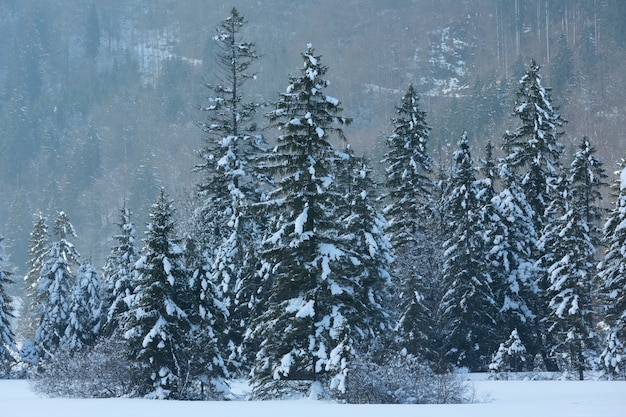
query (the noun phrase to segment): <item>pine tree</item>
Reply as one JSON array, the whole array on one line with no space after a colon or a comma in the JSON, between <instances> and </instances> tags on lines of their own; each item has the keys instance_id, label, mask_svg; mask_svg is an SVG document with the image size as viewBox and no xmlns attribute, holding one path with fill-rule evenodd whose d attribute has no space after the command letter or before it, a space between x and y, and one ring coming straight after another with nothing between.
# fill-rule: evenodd
<instances>
[{"instance_id":1,"label":"pine tree","mask_svg":"<svg viewBox=\"0 0 626 417\"><path fill-rule=\"evenodd\" d=\"M447 344L453 363L468 367L472 370L480 370L486 367L485 361L494 350L494 338L496 334L496 304L492 288L492 279L487 258L488 248L486 238L485 222L483 218L484 206L488 203L484 200L485 182L476 179L474 162L471 156L467 137L465 133L459 142L459 149L455 154L455 163L443 204L446 222L448 239L444 244L444 262L442 279L448 289L441 302L442 315L446 318Z\"/></svg>"},{"instance_id":2,"label":"pine tree","mask_svg":"<svg viewBox=\"0 0 626 417\"><path fill-rule=\"evenodd\" d=\"M103 268L103 308L102 312L103 326L103 334L109 336L122 328L124 322L127 318L126 314L130 308L134 286L134 265L139 256L139 251L136 245L136 234L135 227L131 220L131 211L126 207L122 207L119 225L120 232L113 237L117 241L117 245L112 248Z\"/></svg>"},{"instance_id":3,"label":"pine tree","mask_svg":"<svg viewBox=\"0 0 626 417\"><path fill-rule=\"evenodd\" d=\"M400 314L397 327L401 346L412 354L417 354L425 359L435 360L432 331L434 327L432 308L433 301L429 299L434 293L430 287L436 274L432 268L437 262L432 262L437 253L434 247L440 242L432 234L432 225L436 220L433 211L433 201L434 185L431 179L433 160L427 151L430 129L425 120L426 114L419 108L419 97L413 86L409 85L408 89L402 98L401 103L396 109L397 117L392 120L393 132L387 139L389 150L382 162L386 164L386 181L389 192L386 196L387 205L384 212L389 221L389 233L396 255L393 274L400 289Z\"/></svg>"},{"instance_id":4,"label":"pine tree","mask_svg":"<svg viewBox=\"0 0 626 417\"><path fill-rule=\"evenodd\" d=\"M515 104L514 116L519 119L520 125L514 132L508 131L504 134L503 148L506 154L505 161L512 171L520 175L520 183L526 195L528 201L535 214L535 229L540 232L546 220L546 210L555 195L561 172L561 165L559 159L563 152L563 146L559 141L563 120L551 102L550 89L543 86L539 72L540 68L533 59L525 75L521 78Z\"/></svg>"},{"instance_id":5,"label":"pine tree","mask_svg":"<svg viewBox=\"0 0 626 417\"><path fill-rule=\"evenodd\" d=\"M586 351L595 347L597 337L594 328L592 292L596 265L595 248L600 239L600 230L597 225L602 217L602 210L598 203L602 198L601 187L605 185L602 181L606 176L601 164L594 156L595 150L584 137L579 149L574 158L565 181L562 210L554 222L546 227L540 243L540 248L546 253L541 261L548 273L550 285L546 291L546 297L549 301L548 331L553 335L555 343L552 347L552 352L566 358L569 364L569 369L577 372L580 380L584 378L584 369L588 368Z\"/></svg>"},{"instance_id":6,"label":"pine tree","mask_svg":"<svg viewBox=\"0 0 626 417\"><path fill-rule=\"evenodd\" d=\"M499 329L498 340L504 340L514 330L527 346L536 346L539 336L536 330L536 314L533 310L539 293L536 281L538 276L534 255L538 239L533 222L534 214L521 187L505 162L499 161L499 176L503 181L503 189L490 200L494 211L490 224L494 226L488 235L490 249L487 256L493 281L493 288L498 310L497 320Z\"/></svg>"},{"instance_id":7,"label":"pine tree","mask_svg":"<svg viewBox=\"0 0 626 417\"><path fill-rule=\"evenodd\" d=\"M345 212L339 221L344 231L344 244L346 255L344 261L344 269L334 276L344 275L344 283L339 284L354 291L345 295L343 302L352 306L343 313L348 323L352 323L360 337L355 338L345 331L343 346L345 355L349 355L353 345L363 352L368 350L376 339L391 340L392 327L389 315L385 308L389 297L391 282L390 270L393 259L391 245L385 234L388 223L375 205L377 184L373 180L366 158L354 156L351 146L347 146L343 156L337 160L337 174L347 173L346 184L340 183L345 190L347 205L339 209ZM343 385L339 392L345 391L346 377L350 378L350 363L336 363L333 372L337 372L334 384Z\"/></svg>"},{"instance_id":8,"label":"pine tree","mask_svg":"<svg viewBox=\"0 0 626 417\"><path fill-rule=\"evenodd\" d=\"M212 279L210 260L206 250L202 250L203 244L198 239L188 238L185 247L186 266L190 274L189 288L190 292L189 320L191 324L191 330L187 338L191 352L189 366L191 375L198 380L201 386L201 398L214 398L228 391L226 380L230 376L221 353L220 335L225 331L229 314L228 310L221 300L221 294ZM207 385L210 392L204 393ZM236 350L231 346L230 351Z\"/></svg>"},{"instance_id":9,"label":"pine tree","mask_svg":"<svg viewBox=\"0 0 626 417\"><path fill-rule=\"evenodd\" d=\"M8 270L4 253L3 237L0 235L0 377L6 377L10 372L11 366L15 361L14 354L17 350L14 334L12 330L10 320L14 317L11 297L7 294L5 286L14 283L11 279L12 272Z\"/></svg>"},{"instance_id":10,"label":"pine tree","mask_svg":"<svg viewBox=\"0 0 626 417\"><path fill-rule=\"evenodd\" d=\"M600 364L607 374L614 376L624 375L626 354L626 275L623 271L626 271L626 158L622 158L620 169L617 173L618 177L613 186L616 198L615 206L609 215L604 227L604 234L603 241L608 249L598 267L601 286L602 301L605 305L603 321L608 327L603 351L600 358Z\"/></svg>"},{"instance_id":11,"label":"pine tree","mask_svg":"<svg viewBox=\"0 0 626 417\"><path fill-rule=\"evenodd\" d=\"M505 153L504 161L512 172L524 193L527 201L534 213L533 226L540 239L544 232L544 228L554 220L555 211L550 209L551 204L553 208L561 197L560 189L562 176L562 166L559 160L563 152L563 146L558 140L563 133L560 129L564 122L551 102L550 89L543 86L539 65L532 59L530 65L519 83L513 116L519 119L520 125L514 132L508 131L504 134L502 147ZM537 317L539 336L537 342L541 344L537 347L550 371L557 371L557 366L550 358L546 344L551 344L548 340L546 321L549 300L545 299L545 292L550 285L547 272L539 268L537 272L537 285L540 291L531 309ZM537 246L531 255L537 262L543 255Z\"/></svg>"},{"instance_id":12,"label":"pine tree","mask_svg":"<svg viewBox=\"0 0 626 417\"><path fill-rule=\"evenodd\" d=\"M37 313L40 318L35 337L35 343L40 352L42 358L50 358L59 347L70 317L71 296L76 280L72 268L79 264L79 255L74 246L68 239L77 237L67 215L61 211L54 223L53 230L57 239L44 256L44 260L41 270L38 285L38 291L40 303L37 307Z\"/></svg>"},{"instance_id":13,"label":"pine tree","mask_svg":"<svg viewBox=\"0 0 626 417\"><path fill-rule=\"evenodd\" d=\"M396 110L398 117L393 120L394 130L392 135L387 138L387 143L390 149L382 162L386 164L388 196L389 204L385 209L384 213L390 220L390 233L392 233L394 245L398 246L410 241L415 241L421 239L426 221L432 214L428 210L433 206L431 201L433 184L431 179L433 160L427 152L430 127L425 122L426 113L419 109L419 96L411 84L402 99L401 104Z\"/></svg>"},{"instance_id":14,"label":"pine tree","mask_svg":"<svg viewBox=\"0 0 626 417\"><path fill-rule=\"evenodd\" d=\"M261 398L280 397L287 392L305 391L320 384L340 390L343 371L336 366L350 362L351 343L358 337L359 323L350 322L360 308L355 304L359 299L358 282L346 274L349 253L348 242L337 222L346 203L344 193L334 174L336 160L342 157L333 147L330 141L332 134L345 141L341 126L351 121L340 116L339 100L323 94L329 82L323 78L327 70L310 44L303 56L304 65L300 76L291 76L286 92L281 94L274 110L268 114L269 121L280 133L273 151L264 162L266 170L276 180L276 189L269 193L269 199L264 205L273 227L264 240L261 253L261 277L270 288L266 311L259 317L251 337L260 344L253 370L254 396Z\"/></svg>"},{"instance_id":15,"label":"pine tree","mask_svg":"<svg viewBox=\"0 0 626 417\"><path fill-rule=\"evenodd\" d=\"M26 306L23 313L26 320L26 328L25 335L28 340L34 341L39 317L36 307L43 301L39 298L38 289L38 285L40 278L40 274L44 261L44 255L49 251L49 235L46 220L41 213L38 213L32 230L29 237L29 244L27 268L27 272L24 277L24 281L26 298L25 302Z\"/></svg>"},{"instance_id":16,"label":"pine tree","mask_svg":"<svg viewBox=\"0 0 626 417\"><path fill-rule=\"evenodd\" d=\"M68 323L60 343L61 347L65 349L71 354L94 344L100 332L101 322L101 291L100 280L96 268L89 262L85 262L79 268L77 274L77 280L72 292Z\"/></svg>"},{"instance_id":17,"label":"pine tree","mask_svg":"<svg viewBox=\"0 0 626 417\"><path fill-rule=\"evenodd\" d=\"M200 153L203 162L196 169L205 176L199 187L200 207L196 214L203 230L202 236L205 247L201 252L210 254L213 279L218 285L231 316L231 325L224 344L238 356L250 358L251 352L243 353L241 342L245 328L249 326L249 319L256 315L249 299L253 295L248 292L257 266L254 261L260 238L254 209L250 206L260 199L259 177L254 167L256 156L261 150L262 137L256 133L255 114L258 104L244 101L243 87L247 81L256 77L251 71L258 57L255 44L244 39L242 33L247 22L233 7L229 17L219 23L214 39L218 45L216 84L206 86L214 93L209 105L203 109L208 113L207 121L202 125L206 134L205 145Z\"/></svg>"},{"instance_id":18,"label":"pine tree","mask_svg":"<svg viewBox=\"0 0 626 417\"><path fill-rule=\"evenodd\" d=\"M135 264L137 276L133 299L124 336L127 340L130 358L135 362L138 381L137 392L150 398L183 398L188 359L185 338L190 329L188 314L188 273L183 263L183 252L180 239L176 235L173 204L163 189L150 209L144 248L141 256Z\"/></svg>"}]
</instances>

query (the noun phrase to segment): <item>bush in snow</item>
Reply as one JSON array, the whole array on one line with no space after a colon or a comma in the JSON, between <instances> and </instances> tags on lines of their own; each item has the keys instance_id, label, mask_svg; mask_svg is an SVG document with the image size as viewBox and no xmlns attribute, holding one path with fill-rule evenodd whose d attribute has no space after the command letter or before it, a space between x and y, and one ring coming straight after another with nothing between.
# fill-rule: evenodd
<instances>
[{"instance_id":1,"label":"bush in snow","mask_svg":"<svg viewBox=\"0 0 626 417\"><path fill-rule=\"evenodd\" d=\"M132 366L125 352L125 347L120 337L99 340L95 346L72 352L60 349L42 365L39 371L33 375L32 384L35 391L53 397L103 398L110 397L118 397L132 394L132 387L136 385L133 381Z\"/></svg>"},{"instance_id":2,"label":"bush in snow","mask_svg":"<svg viewBox=\"0 0 626 417\"><path fill-rule=\"evenodd\" d=\"M357 354L347 378L345 401L349 403L417 404L439 404L468 403L473 401L474 392L472 386L451 373L437 374L427 365L404 351L387 357L380 362L372 361L372 353Z\"/></svg>"}]
</instances>

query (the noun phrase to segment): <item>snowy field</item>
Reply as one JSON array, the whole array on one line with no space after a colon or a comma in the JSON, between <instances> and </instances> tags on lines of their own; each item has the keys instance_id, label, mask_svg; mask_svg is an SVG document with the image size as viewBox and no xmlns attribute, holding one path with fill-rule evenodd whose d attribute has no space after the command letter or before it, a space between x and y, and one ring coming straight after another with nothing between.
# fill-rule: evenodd
<instances>
[{"instance_id":1,"label":"snowy field","mask_svg":"<svg viewBox=\"0 0 626 417\"><path fill-rule=\"evenodd\" d=\"M426 417L430 416L443 417L513 417L517 416L532 417L626 417L626 382L588 381L474 381L477 403L462 405L346 405L307 400L255 402L240 401L226 402L187 402L132 399L113 399L91 400L42 398L31 391L27 381L12 381L0 380L0 415L20 417L174 417L237 416L272 417L287 416L310 417L374 417Z\"/></svg>"}]
</instances>

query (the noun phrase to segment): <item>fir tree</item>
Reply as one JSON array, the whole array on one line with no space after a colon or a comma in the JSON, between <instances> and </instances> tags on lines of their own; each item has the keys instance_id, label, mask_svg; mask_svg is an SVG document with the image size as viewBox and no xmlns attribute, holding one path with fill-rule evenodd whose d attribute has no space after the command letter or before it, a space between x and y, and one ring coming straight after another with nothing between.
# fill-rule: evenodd
<instances>
[{"instance_id":1,"label":"fir tree","mask_svg":"<svg viewBox=\"0 0 626 417\"><path fill-rule=\"evenodd\" d=\"M34 341L39 318L37 307L43 300L39 298L38 289L38 285L40 278L40 274L44 261L44 255L49 251L49 236L45 218L39 213L38 213L32 230L29 237L29 243L27 269L27 273L24 277L25 292L26 298L25 302L26 306L23 313L26 320L26 329L24 333L27 339Z\"/></svg>"},{"instance_id":2,"label":"fir tree","mask_svg":"<svg viewBox=\"0 0 626 417\"><path fill-rule=\"evenodd\" d=\"M357 302L370 303L360 298L357 280L346 274L349 257L348 241L337 224L346 205L344 193L334 174L336 160L342 157L333 147L330 141L332 134L344 139L341 126L351 121L340 116L339 100L323 94L329 82L323 78L327 70L310 45L303 56L304 65L300 76L293 76L285 93L281 94L274 110L268 114L269 121L280 133L273 151L264 162L266 170L276 179L276 189L271 192L265 206L273 227L264 240L261 253L261 277L270 288L267 305L251 336L260 344L253 370L254 396L262 398L279 397L290 391L305 391L318 384L342 390L343 367L349 364L353 341L358 337L359 323L352 322L359 309Z\"/></svg>"},{"instance_id":3,"label":"fir tree","mask_svg":"<svg viewBox=\"0 0 626 417\"><path fill-rule=\"evenodd\" d=\"M131 211L126 207L122 207L119 225L120 232L113 237L117 241L117 245L112 248L103 268L103 308L102 312L103 326L103 334L109 336L123 327L123 322L127 319L126 314L130 308L134 286L134 265L139 256L139 251L136 245L136 234L135 227L131 220Z\"/></svg>"},{"instance_id":4,"label":"fir tree","mask_svg":"<svg viewBox=\"0 0 626 417\"><path fill-rule=\"evenodd\" d=\"M465 133L459 142L459 149L455 154L455 165L450 178L449 191L445 197L443 205L446 215L446 224L449 238L444 244L444 263L442 279L448 289L441 303L441 309L446 320L448 352L456 364L468 367L473 370L480 370L486 367L485 361L494 349L494 339L496 332L496 304L492 289L492 279L488 262L485 223L483 218L485 202L484 200L485 182L476 179L474 163L471 155L467 137Z\"/></svg>"},{"instance_id":5,"label":"fir tree","mask_svg":"<svg viewBox=\"0 0 626 417\"><path fill-rule=\"evenodd\" d=\"M519 119L520 125L514 132L507 131L504 136L503 148L506 154L505 161L512 171L520 175L520 183L526 195L528 201L535 214L535 229L540 231L546 219L546 210L555 195L561 172L561 165L559 159L563 152L563 146L559 141L563 120L551 102L550 89L543 86L539 72L540 68L533 59L525 75L521 78L515 104L514 116Z\"/></svg>"},{"instance_id":6,"label":"fir tree","mask_svg":"<svg viewBox=\"0 0 626 417\"><path fill-rule=\"evenodd\" d=\"M596 267L595 248L600 239L600 230L597 225L602 216L602 210L598 203L602 198L601 187L605 185L602 181L606 176L601 164L594 156L595 150L585 137L570 167L565 183L562 211L553 223L546 227L539 246L546 253L541 261L548 273L550 285L546 292L546 297L549 301L548 329L555 341L552 352L567 358L570 370L576 371L582 381L587 366L586 350L593 349L597 338L594 328L592 296L594 276ZM554 200L559 204L560 200Z\"/></svg>"},{"instance_id":7,"label":"fir tree","mask_svg":"<svg viewBox=\"0 0 626 417\"><path fill-rule=\"evenodd\" d=\"M125 334L128 345L130 357L135 363L138 381L137 392L150 398L184 398L184 386L188 360L185 338L190 329L188 314L188 273L183 263L183 253L180 240L176 235L173 203L162 189L149 213L144 250L135 265L137 275L135 288Z\"/></svg>"},{"instance_id":8,"label":"fir tree","mask_svg":"<svg viewBox=\"0 0 626 417\"><path fill-rule=\"evenodd\" d=\"M4 254L3 236L0 236L0 378L6 376L10 373L11 365L16 361L13 355L17 350L14 334L12 330L10 320L14 317L11 297L7 293L5 286L14 283L11 279L12 272L7 269L6 260Z\"/></svg>"},{"instance_id":9,"label":"fir tree","mask_svg":"<svg viewBox=\"0 0 626 417\"><path fill-rule=\"evenodd\" d=\"M350 307L345 309L344 315L347 323L351 324L353 335L355 328L359 337L351 336L350 332L345 332L343 346L345 355L349 355L353 345L357 346L361 352L369 350L374 340L382 338L390 341L391 325L390 318L385 307L389 297L391 282L390 270L393 259L391 245L385 234L387 222L374 203L377 198L375 191L377 187L371 176L371 170L365 158L355 156L349 145L342 156L337 161L337 174L347 173L346 178L346 197L348 204L339 210L346 212L339 219L344 231L343 243L345 253L344 268L334 275L338 278L343 275L343 283L338 284L352 290L343 297L343 302ZM334 384L345 385L346 375L349 379L350 364L338 362L334 366L337 373Z\"/></svg>"},{"instance_id":10,"label":"fir tree","mask_svg":"<svg viewBox=\"0 0 626 417\"><path fill-rule=\"evenodd\" d=\"M427 151L430 127L426 124L425 119L426 113L419 109L419 96L411 84L402 99L401 104L396 110L398 117L393 120L394 130L392 135L387 138L387 143L390 149L383 161L387 166L386 171L389 204L385 209L384 213L390 220L389 232L393 235L392 243L397 246L410 241L420 240L426 221L431 215L429 209L433 206L431 201L433 184L431 178L433 161Z\"/></svg>"},{"instance_id":11,"label":"fir tree","mask_svg":"<svg viewBox=\"0 0 626 417\"><path fill-rule=\"evenodd\" d=\"M229 17L219 23L214 39L217 44L217 62L216 85L206 85L214 93L209 105L204 108L208 115L207 121L202 125L206 134L205 145L200 153L203 162L196 169L205 176L199 187L200 206L196 213L203 232L201 235L206 248L202 252L210 255L213 279L218 285L232 318L225 343L232 351L250 359L251 352L243 353L241 343L245 329L249 324L249 319L255 315L248 290L254 277L257 266L254 261L259 239L252 204L260 200L259 176L254 167L256 155L261 151L262 138L256 133L255 112L258 104L244 101L243 87L247 81L256 77L252 70L258 57L255 44L244 39L242 33L247 22L233 7Z\"/></svg>"},{"instance_id":12,"label":"fir tree","mask_svg":"<svg viewBox=\"0 0 626 417\"><path fill-rule=\"evenodd\" d=\"M38 292L40 303L37 307L37 313L40 318L35 337L35 343L43 358L50 358L59 347L66 328L69 322L72 292L76 281L72 268L79 265L79 255L74 246L68 239L77 237L67 215L61 211L54 223L53 231L57 239L45 255L38 284Z\"/></svg>"},{"instance_id":13,"label":"fir tree","mask_svg":"<svg viewBox=\"0 0 626 417\"><path fill-rule=\"evenodd\" d=\"M543 86L539 66L533 59L519 83L513 116L519 119L520 125L514 132L507 131L503 138L504 161L512 172L524 193L527 201L534 213L533 222L534 228L540 239L544 231L544 227L554 221L555 211L549 209L562 197L558 187L564 187L561 183L562 169L560 158L563 152L563 146L558 140L563 133L560 129L564 122L551 100L550 89ZM537 272L537 283L539 293L530 309L537 315L539 326L538 348L549 370L556 372L557 368L550 358L546 344L552 344L548 340L546 321L549 300L545 299L545 292L550 285L547 272L539 268ZM536 260L540 259L543 255L537 246L531 256Z\"/></svg>"},{"instance_id":14,"label":"fir tree","mask_svg":"<svg viewBox=\"0 0 626 417\"><path fill-rule=\"evenodd\" d=\"M617 178L613 186L616 198L615 206L610 213L604 227L604 234L603 241L608 249L598 267L601 288L602 300L605 305L603 321L608 327L603 351L600 358L600 364L607 374L614 376L624 375L626 352L626 219L626 158L622 158Z\"/></svg>"},{"instance_id":15,"label":"fir tree","mask_svg":"<svg viewBox=\"0 0 626 417\"><path fill-rule=\"evenodd\" d=\"M487 256L493 281L493 288L498 310L497 321L501 330L498 334L498 339L503 340L515 329L517 334L527 345L536 344L539 337L536 331L536 314L533 310L539 293L536 281L538 276L534 255L538 238L533 223L534 213L527 201L523 190L505 162L501 161L499 167L499 176L503 181L503 189L490 200L494 210L490 224L494 227L488 233L489 250Z\"/></svg>"},{"instance_id":16,"label":"fir tree","mask_svg":"<svg viewBox=\"0 0 626 417\"><path fill-rule=\"evenodd\" d=\"M100 297L101 291L100 280L96 269L91 263L85 262L79 268L77 274L77 280L72 293L68 323L60 343L61 347L65 349L71 354L94 344L100 332L101 322L101 310L102 306Z\"/></svg>"},{"instance_id":17,"label":"fir tree","mask_svg":"<svg viewBox=\"0 0 626 417\"><path fill-rule=\"evenodd\" d=\"M410 353L417 354L426 359L434 359L432 333L434 325L430 298L433 292L428 288L434 275L432 268L437 262L432 262L437 250L433 248L440 242L433 238L431 225L437 220L433 214L433 199L434 185L431 179L433 161L427 151L430 129L425 120L426 114L419 108L419 97L413 86L409 85L408 89L402 98L401 103L396 109L397 117L392 120L393 132L387 139L389 150L382 162L386 164L387 203L384 212L389 221L390 238L397 256L394 266L394 276L400 289L400 314L397 327L401 346Z\"/></svg>"},{"instance_id":18,"label":"fir tree","mask_svg":"<svg viewBox=\"0 0 626 417\"><path fill-rule=\"evenodd\" d=\"M191 353L189 365L191 375L201 384L201 397L206 398L214 398L228 391L226 379L229 375L226 365L221 353L220 335L225 331L229 314L228 310L221 300L221 294L212 279L210 258L197 239L188 238L185 247L186 266L190 274L189 284L190 296L190 302L188 315L191 326L191 330L187 338ZM208 386L209 393L205 393L205 386ZM231 351L236 350L231 347Z\"/></svg>"}]
</instances>

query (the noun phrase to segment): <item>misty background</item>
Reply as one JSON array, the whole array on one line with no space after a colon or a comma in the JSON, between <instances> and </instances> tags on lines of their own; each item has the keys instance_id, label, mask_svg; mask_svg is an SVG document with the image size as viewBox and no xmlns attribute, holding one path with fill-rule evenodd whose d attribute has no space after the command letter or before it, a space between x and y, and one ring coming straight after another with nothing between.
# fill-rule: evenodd
<instances>
[{"instance_id":1,"label":"misty background","mask_svg":"<svg viewBox=\"0 0 626 417\"><path fill-rule=\"evenodd\" d=\"M626 150L623 133L626 116L626 54L626 2L618 0L349 0L263 0L230 2L206 0L0 0L0 228L12 266L23 273L28 255L28 237L37 211L52 219L60 209L69 214L79 238L75 241L80 254L100 266L108 253L121 206L130 207L140 231L147 218L147 210L163 185L176 199L182 216L199 178L192 171L203 134L198 125L204 116L200 109L210 93L203 84L212 82L215 69L215 27L235 6L248 21L244 36L258 46L257 80L247 83L243 94L256 102L270 102L287 87L287 76L297 73L306 44L311 42L329 67L330 93L342 102L345 115L355 119L345 131L351 143L374 163L381 160L395 107L409 83L415 84L432 130L429 151L442 166L450 164L452 150L463 131L467 131L478 158L488 140L499 146L504 131L517 128L511 114L517 83L532 57L541 65L544 84L553 88L552 97L567 122L562 139L569 156L581 137L587 135L597 148L597 154L610 173ZM269 106L258 111L258 126L263 127Z\"/></svg>"}]
</instances>

